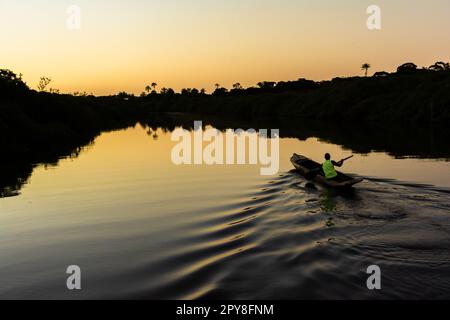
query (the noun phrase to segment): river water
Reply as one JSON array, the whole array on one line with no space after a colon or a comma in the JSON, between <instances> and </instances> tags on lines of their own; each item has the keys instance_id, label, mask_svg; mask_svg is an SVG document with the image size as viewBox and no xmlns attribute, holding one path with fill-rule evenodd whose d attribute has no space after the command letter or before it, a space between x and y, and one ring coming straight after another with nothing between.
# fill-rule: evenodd
<instances>
[{"instance_id":1,"label":"river water","mask_svg":"<svg viewBox=\"0 0 450 320\"><path fill-rule=\"evenodd\" d=\"M352 150L316 139L282 138L280 142L280 173L270 177L259 175L260 166L175 166L170 158L173 145L169 131L156 127L149 133L147 128L138 125L134 128L102 134L76 158L61 159L57 165L36 167L18 195L0 199L0 299L101 299L106 298L125 299L363 299L450 298L450 165L446 160L393 157L384 152L357 153L342 170L366 178L353 192L342 194L318 187L314 188L292 170L289 158L295 152L307 155L319 162L327 151L337 159L352 155ZM76 265L82 269L82 291L69 291L66 287L66 267ZM381 269L382 291L367 290L367 268L377 264Z\"/></svg>"}]
</instances>

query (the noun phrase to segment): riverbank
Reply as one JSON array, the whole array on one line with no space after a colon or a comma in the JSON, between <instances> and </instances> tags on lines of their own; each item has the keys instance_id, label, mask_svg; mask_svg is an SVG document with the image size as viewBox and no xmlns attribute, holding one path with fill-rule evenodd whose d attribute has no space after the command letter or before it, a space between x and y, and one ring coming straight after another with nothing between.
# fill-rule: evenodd
<instances>
[{"instance_id":1,"label":"riverbank","mask_svg":"<svg viewBox=\"0 0 450 320\"><path fill-rule=\"evenodd\" d=\"M219 92L212 95L191 94L181 95L150 95L142 99L148 109L157 112L179 112L201 114L232 115L252 117L273 116L301 117L315 120L348 121L354 121L360 123L372 123L383 122L400 126L423 125L431 123L443 124L450 120L450 71L437 72L426 70L421 70L410 74L393 74L380 77L371 77L337 78L333 80L315 83L308 82L302 86L303 80L298 80L298 87L281 89L276 87L260 89L233 90L229 92Z\"/></svg>"},{"instance_id":2,"label":"riverbank","mask_svg":"<svg viewBox=\"0 0 450 320\"><path fill-rule=\"evenodd\" d=\"M381 150L400 157L404 156L442 158L450 157L447 144L450 134L447 123L450 119L450 71L417 70L413 72L392 74L378 77L335 79L331 81L315 82L305 80L261 86L261 88L235 89L228 92L219 89L212 95L185 89L181 95L165 89L161 94L153 93L139 97L123 93L106 97L64 95L55 93L37 92L28 88L21 78L12 73L2 73L0 80L0 140L3 156L0 160L1 189L10 188L6 194L12 194L24 183L37 163L54 164L62 157L76 156L82 147L88 145L102 132L127 128L139 122L150 127L159 122L163 127L183 124L188 127L196 120L205 120L221 129L245 127L281 129L281 136L301 139L314 136L346 147L360 153ZM184 113L181 117L173 113Z\"/></svg>"}]
</instances>

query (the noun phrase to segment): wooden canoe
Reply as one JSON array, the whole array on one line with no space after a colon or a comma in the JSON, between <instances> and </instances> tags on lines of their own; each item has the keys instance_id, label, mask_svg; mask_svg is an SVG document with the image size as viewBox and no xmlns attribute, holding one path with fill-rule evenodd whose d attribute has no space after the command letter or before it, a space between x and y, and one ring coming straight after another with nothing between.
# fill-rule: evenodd
<instances>
[{"instance_id":1,"label":"wooden canoe","mask_svg":"<svg viewBox=\"0 0 450 320\"><path fill-rule=\"evenodd\" d=\"M322 170L322 166L318 163L306 157L296 154L294 154L291 159L292 163L298 172L306 178L313 177L312 180L318 183L327 187L336 188L350 188L359 183L364 180L360 178L353 178L338 171L338 177L330 181L326 179L324 175ZM315 174L313 173L319 169L319 173Z\"/></svg>"}]
</instances>

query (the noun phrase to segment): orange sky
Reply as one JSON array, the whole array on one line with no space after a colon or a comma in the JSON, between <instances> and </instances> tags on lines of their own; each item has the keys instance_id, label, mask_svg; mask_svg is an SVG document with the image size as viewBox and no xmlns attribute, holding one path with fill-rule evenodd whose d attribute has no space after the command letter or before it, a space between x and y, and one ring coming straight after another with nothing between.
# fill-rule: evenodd
<instances>
[{"instance_id":1,"label":"orange sky","mask_svg":"<svg viewBox=\"0 0 450 320\"><path fill-rule=\"evenodd\" d=\"M178 90L184 87L213 89L215 82L227 87L238 81L245 86L251 86L262 80L293 80L301 77L320 80L336 77L362 74L360 65L366 61L373 66L371 71L394 70L400 63L412 61L421 66L428 66L438 60L450 61L450 2L446 0L423 1L419 0L376 0L382 11L382 31L369 31L366 26L366 9L373 2L362 0L321 1L303 0L131 0L127 1L115 0L1 0L0 5L0 54L1 68L7 68L24 75L24 79L34 89L41 75L53 78L52 86L64 92L84 91L99 94L111 94L123 90L138 94L151 82ZM71 31L66 28L67 8L71 3L81 7L81 30Z\"/></svg>"}]
</instances>

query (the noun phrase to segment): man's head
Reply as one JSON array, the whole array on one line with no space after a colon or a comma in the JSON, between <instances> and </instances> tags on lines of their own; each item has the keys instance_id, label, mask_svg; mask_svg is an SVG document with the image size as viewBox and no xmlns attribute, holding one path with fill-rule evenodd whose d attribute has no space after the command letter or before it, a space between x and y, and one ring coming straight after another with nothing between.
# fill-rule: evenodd
<instances>
[{"instance_id":1,"label":"man's head","mask_svg":"<svg viewBox=\"0 0 450 320\"><path fill-rule=\"evenodd\" d=\"M331 158L331 155L328 153L325 154L325 159L328 160L332 159Z\"/></svg>"}]
</instances>

